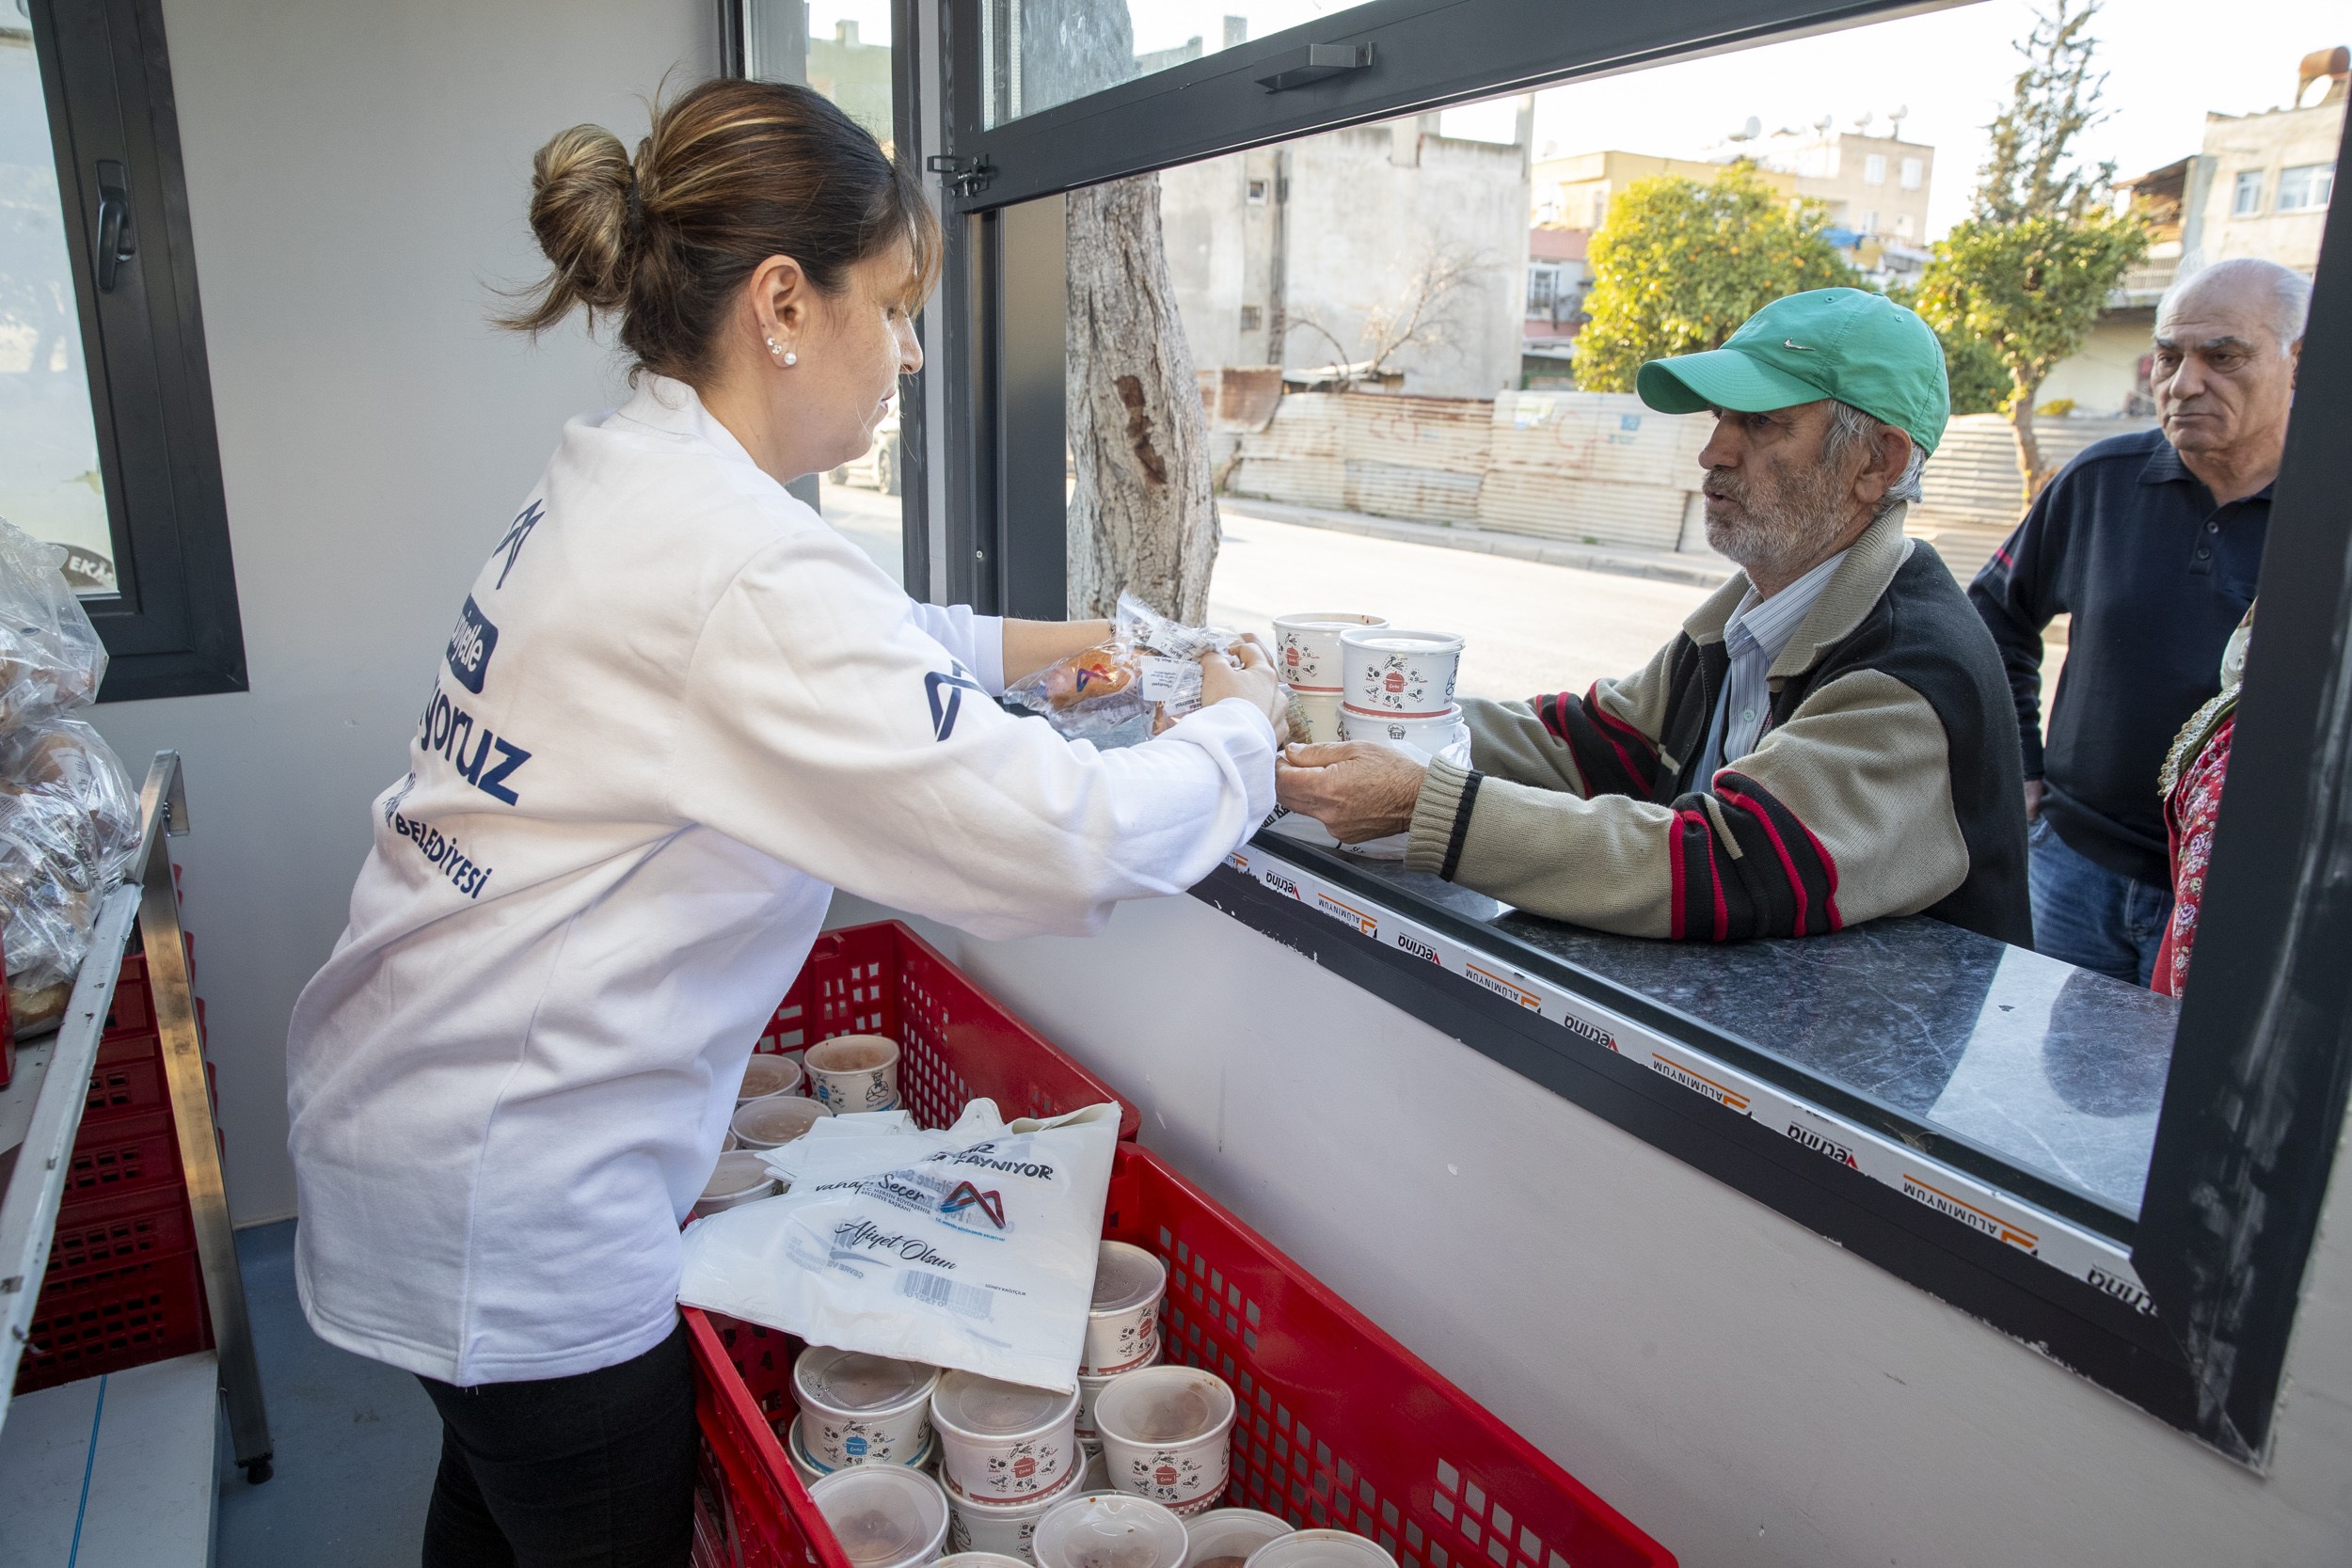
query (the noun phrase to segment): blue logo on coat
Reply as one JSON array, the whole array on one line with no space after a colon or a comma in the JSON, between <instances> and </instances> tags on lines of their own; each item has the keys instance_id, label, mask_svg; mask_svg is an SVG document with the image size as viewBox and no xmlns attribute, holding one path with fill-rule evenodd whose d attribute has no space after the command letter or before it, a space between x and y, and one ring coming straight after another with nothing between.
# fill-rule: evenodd
<instances>
[{"instance_id":1,"label":"blue logo on coat","mask_svg":"<svg viewBox=\"0 0 2352 1568\"><path fill-rule=\"evenodd\" d=\"M482 613L470 594L465 602L446 652L448 665L455 678L471 692L479 696L483 691L486 669L499 637L498 627Z\"/></svg>"},{"instance_id":2,"label":"blue logo on coat","mask_svg":"<svg viewBox=\"0 0 2352 1568\"><path fill-rule=\"evenodd\" d=\"M985 697L984 689L966 673L959 663L950 660L951 673L928 672L924 679L936 739L943 742L950 736L960 713L962 690L969 690Z\"/></svg>"}]
</instances>

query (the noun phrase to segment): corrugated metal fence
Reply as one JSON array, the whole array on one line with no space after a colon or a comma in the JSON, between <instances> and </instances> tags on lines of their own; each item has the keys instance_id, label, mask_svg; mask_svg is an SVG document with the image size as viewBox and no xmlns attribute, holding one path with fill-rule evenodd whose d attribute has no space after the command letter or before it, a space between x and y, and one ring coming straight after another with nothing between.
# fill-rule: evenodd
<instances>
[{"instance_id":1,"label":"corrugated metal fence","mask_svg":"<svg viewBox=\"0 0 2352 1568\"><path fill-rule=\"evenodd\" d=\"M1628 394L1524 391L1487 401L1407 397L1375 393L1295 393L1283 397L1263 428L1242 435L1229 492L1295 504L1596 544L1673 550L1680 545L1701 475L1697 458L1710 430L1708 420L1657 414ZM1955 419L1922 477L1927 500L1912 512L1911 531L1934 542L1957 576L1971 576L2022 514L2023 495L2008 424L1995 415ZM2046 462L2061 462L2096 439L2148 427L2147 420L2049 419L2038 423Z\"/></svg>"}]
</instances>

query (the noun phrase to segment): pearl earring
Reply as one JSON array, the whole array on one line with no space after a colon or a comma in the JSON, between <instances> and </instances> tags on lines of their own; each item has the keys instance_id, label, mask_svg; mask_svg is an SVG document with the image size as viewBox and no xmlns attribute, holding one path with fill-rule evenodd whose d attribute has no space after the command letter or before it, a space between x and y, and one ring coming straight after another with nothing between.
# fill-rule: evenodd
<instances>
[{"instance_id":1,"label":"pearl earring","mask_svg":"<svg viewBox=\"0 0 2352 1568\"><path fill-rule=\"evenodd\" d=\"M787 350L784 356L784 363L788 367L797 363L797 354Z\"/></svg>"}]
</instances>

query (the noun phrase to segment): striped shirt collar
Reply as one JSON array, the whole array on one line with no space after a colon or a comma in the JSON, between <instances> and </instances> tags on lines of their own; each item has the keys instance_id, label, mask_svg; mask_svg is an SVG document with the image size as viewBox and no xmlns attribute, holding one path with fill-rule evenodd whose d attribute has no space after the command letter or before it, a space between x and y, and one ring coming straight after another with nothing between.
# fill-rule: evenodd
<instances>
[{"instance_id":1,"label":"striped shirt collar","mask_svg":"<svg viewBox=\"0 0 2352 1568\"><path fill-rule=\"evenodd\" d=\"M1737 657L1750 642L1761 652L1766 667L1776 661L1826 587L1848 550L1832 555L1770 598L1760 598L1752 582L1725 624L1724 633L1727 652Z\"/></svg>"}]
</instances>

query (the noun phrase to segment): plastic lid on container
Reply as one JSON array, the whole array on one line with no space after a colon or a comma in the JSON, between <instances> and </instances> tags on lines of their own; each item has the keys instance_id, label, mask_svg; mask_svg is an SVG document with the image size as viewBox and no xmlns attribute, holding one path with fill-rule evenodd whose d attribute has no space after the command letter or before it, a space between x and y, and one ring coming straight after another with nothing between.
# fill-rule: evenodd
<instances>
[{"instance_id":1,"label":"plastic lid on container","mask_svg":"<svg viewBox=\"0 0 2352 1568\"><path fill-rule=\"evenodd\" d=\"M990 1439L1020 1437L1050 1430L1065 1419L1074 1418L1077 1396L993 1379L964 1371L946 1373L930 1401L934 1419L962 1434Z\"/></svg>"},{"instance_id":2,"label":"plastic lid on container","mask_svg":"<svg viewBox=\"0 0 2352 1568\"><path fill-rule=\"evenodd\" d=\"M1187 1547L1186 1528L1182 1520L1161 1505L1145 1498L1120 1494L1084 1496L1055 1508L1040 1521L1031 1546L1040 1568L1181 1568Z\"/></svg>"},{"instance_id":3,"label":"plastic lid on container","mask_svg":"<svg viewBox=\"0 0 2352 1568\"><path fill-rule=\"evenodd\" d=\"M948 1501L935 1481L916 1471L898 1465L858 1465L827 1475L807 1490L833 1530L850 1562L861 1568L891 1568L926 1561L944 1538L948 1525Z\"/></svg>"},{"instance_id":4,"label":"plastic lid on container","mask_svg":"<svg viewBox=\"0 0 2352 1568\"><path fill-rule=\"evenodd\" d=\"M721 1153L701 1196L706 1202L740 1197L764 1186L772 1186L776 1180L757 1154L750 1151L735 1150Z\"/></svg>"},{"instance_id":5,"label":"plastic lid on container","mask_svg":"<svg viewBox=\"0 0 2352 1568\"><path fill-rule=\"evenodd\" d=\"M1125 1311L1157 1299L1165 1291L1168 1275L1164 1263L1144 1249L1121 1243L1105 1241L1099 1243L1097 1271L1094 1277L1090 1311L1099 1314Z\"/></svg>"},{"instance_id":6,"label":"plastic lid on container","mask_svg":"<svg viewBox=\"0 0 2352 1568\"><path fill-rule=\"evenodd\" d=\"M1372 1541L1349 1532L1330 1529L1310 1529L1283 1536L1259 1548L1248 1560L1248 1568L1398 1568L1394 1559Z\"/></svg>"},{"instance_id":7,"label":"plastic lid on container","mask_svg":"<svg viewBox=\"0 0 2352 1568\"><path fill-rule=\"evenodd\" d=\"M772 1148L792 1141L806 1132L815 1123L832 1114L827 1107L815 1101L794 1096L773 1096L746 1102L735 1112L730 1127L745 1145Z\"/></svg>"},{"instance_id":8,"label":"plastic lid on container","mask_svg":"<svg viewBox=\"0 0 2352 1568\"><path fill-rule=\"evenodd\" d=\"M1294 1532L1294 1527L1277 1516L1249 1508L1215 1509L1186 1521L1189 1547L1183 1568L1242 1568L1248 1558L1261 1546Z\"/></svg>"},{"instance_id":9,"label":"plastic lid on container","mask_svg":"<svg viewBox=\"0 0 2352 1568\"><path fill-rule=\"evenodd\" d=\"M871 1415L898 1409L928 1396L941 1376L938 1370L924 1364L814 1345L802 1353L793 1369L794 1385L807 1402L845 1416Z\"/></svg>"},{"instance_id":10,"label":"plastic lid on container","mask_svg":"<svg viewBox=\"0 0 2352 1568\"><path fill-rule=\"evenodd\" d=\"M953 1554L937 1560L936 1568L1032 1568L1022 1560L993 1553L974 1551Z\"/></svg>"},{"instance_id":11,"label":"plastic lid on container","mask_svg":"<svg viewBox=\"0 0 2352 1568\"><path fill-rule=\"evenodd\" d=\"M802 1076L801 1065L789 1057L771 1053L755 1053L749 1058L738 1093L738 1102L785 1092L800 1083Z\"/></svg>"},{"instance_id":12,"label":"plastic lid on container","mask_svg":"<svg viewBox=\"0 0 2352 1568\"><path fill-rule=\"evenodd\" d=\"M1232 1388L1214 1373L1191 1367L1170 1366L1142 1369L1117 1376L1101 1391L1094 1403L1094 1430L1118 1440L1144 1446L1180 1445L1220 1434L1232 1422L1237 1410Z\"/></svg>"},{"instance_id":13,"label":"plastic lid on container","mask_svg":"<svg viewBox=\"0 0 2352 1568\"><path fill-rule=\"evenodd\" d=\"M803 1052L808 1065L818 1070L835 1073L846 1073L879 1069L899 1058L899 1045L886 1037L875 1035L845 1035L814 1043Z\"/></svg>"}]
</instances>

